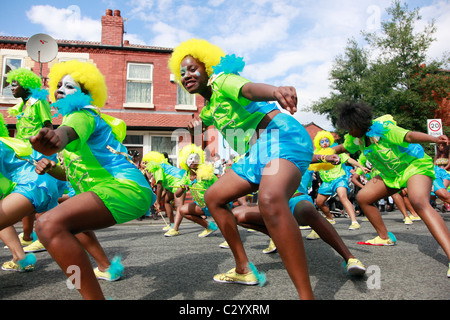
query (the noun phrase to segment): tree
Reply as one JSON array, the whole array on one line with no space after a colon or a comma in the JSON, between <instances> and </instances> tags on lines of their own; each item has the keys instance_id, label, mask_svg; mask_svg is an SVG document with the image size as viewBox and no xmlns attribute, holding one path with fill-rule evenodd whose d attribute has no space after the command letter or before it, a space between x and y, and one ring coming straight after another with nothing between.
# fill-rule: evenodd
<instances>
[{"instance_id":1,"label":"tree","mask_svg":"<svg viewBox=\"0 0 450 320\"><path fill-rule=\"evenodd\" d=\"M436 114L443 114L443 110L439 110L439 104L446 98L450 96L449 73L443 74L440 70L449 61L448 57L440 60L427 61L426 53L434 39L433 35L436 31L434 21L426 25L422 32L415 33L415 23L420 20L419 9L409 10L407 4L402 5L399 1L394 1L387 10L390 20L382 22L380 33L373 33L361 32L370 49L362 49L355 40L349 40L343 54L336 57L330 76L332 92L329 97L324 97L313 103L308 110L327 115L335 126L336 120L333 107L338 103L345 101L362 101L373 106L375 115L392 114L400 126L413 130L426 132L426 119L434 118Z\"/></svg>"}]
</instances>

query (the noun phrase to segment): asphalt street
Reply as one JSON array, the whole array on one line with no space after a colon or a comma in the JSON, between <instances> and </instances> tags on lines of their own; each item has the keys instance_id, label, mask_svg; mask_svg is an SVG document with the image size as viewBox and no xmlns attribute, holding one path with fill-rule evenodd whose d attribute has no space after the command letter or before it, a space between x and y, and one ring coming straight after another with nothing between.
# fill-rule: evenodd
<instances>
[{"instance_id":1,"label":"asphalt street","mask_svg":"<svg viewBox=\"0 0 450 320\"><path fill-rule=\"evenodd\" d=\"M164 237L164 220L145 219L141 221L133 221L95 232L109 257L120 255L125 268L123 278L115 282L100 281L105 295L114 300L176 301L183 306L185 302L226 301L270 301L297 300L298 296L278 254L265 254L261 252L268 244L268 236L239 228L249 258L259 270L266 274L267 281L264 286L249 286L216 283L212 278L217 273L224 272L234 267L234 261L230 250L218 247L225 240L218 230L207 238L198 238L201 227L185 220L181 225L179 237ZM431 235L422 221L409 225L404 224L400 212L395 211L382 214L389 231L394 233L398 241L398 245L387 247L364 246L356 243L377 236L371 225L360 217L361 229L354 231L347 230L351 220L343 217L337 218L336 229L354 255L366 265L368 271L363 278L352 278L345 273L342 258L322 240L305 240L309 230L302 230L312 285L316 299L323 300L406 300L450 300L450 278L447 278L448 260L443 251ZM36 254L37 262L35 271L23 273L0 270L0 300L81 300L78 290L68 288L65 276L45 250ZM9 249L0 249L0 263L11 260ZM446 222L450 227L450 213L440 213ZM20 222L16 226L17 232L22 232Z\"/></svg>"}]
</instances>

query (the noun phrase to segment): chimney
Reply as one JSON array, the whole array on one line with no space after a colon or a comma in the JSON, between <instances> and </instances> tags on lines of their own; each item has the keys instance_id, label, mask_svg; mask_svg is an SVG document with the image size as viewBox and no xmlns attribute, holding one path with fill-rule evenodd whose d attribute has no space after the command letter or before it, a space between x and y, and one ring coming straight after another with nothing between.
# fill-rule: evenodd
<instances>
[{"instance_id":1,"label":"chimney","mask_svg":"<svg viewBox=\"0 0 450 320\"><path fill-rule=\"evenodd\" d=\"M102 27L102 31L101 42L103 45L122 46L123 42L124 26L123 19L120 15L120 10L114 10L114 15L112 9L107 9L105 15L101 19Z\"/></svg>"}]
</instances>

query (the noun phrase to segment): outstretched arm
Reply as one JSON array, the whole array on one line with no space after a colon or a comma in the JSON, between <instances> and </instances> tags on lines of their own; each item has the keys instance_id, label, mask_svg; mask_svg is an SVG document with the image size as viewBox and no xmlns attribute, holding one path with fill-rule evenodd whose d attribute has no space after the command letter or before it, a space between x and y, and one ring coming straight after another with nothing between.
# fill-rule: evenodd
<instances>
[{"instance_id":1,"label":"outstretched arm","mask_svg":"<svg viewBox=\"0 0 450 320\"><path fill-rule=\"evenodd\" d=\"M53 155L54 154L65 148L67 144L68 144L79 137L73 128L65 126L62 126L54 130L45 127L40 130L36 136L30 137L30 142L33 148L37 151L47 156Z\"/></svg>"},{"instance_id":2,"label":"outstretched arm","mask_svg":"<svg viewBox=\"0 0 450 320\"><path fill-rule=\"evenodd\" d=\"M446 135L442 135L438 137L436 137L429 135L425 133L414 131L409 131L405 136L404 140L409 143L431 143L444 144L448 145L449 144L449 140L447 136Z\"/></svg>"},{"instance_id":3,"label":"outstretched arm","mask_svg":"<svg viewBox=\"0 0 450 320\"><path fill-rule=\"evenodd\" d=\"M293 114L297 111L297 96L295 88L282 86L283 87L278 87L266 84L258 83L254 83L250 82L245 84L242 88L242 95L246 98L252 101L277 101L282 108Z\"/></svg>"}]
</instances>

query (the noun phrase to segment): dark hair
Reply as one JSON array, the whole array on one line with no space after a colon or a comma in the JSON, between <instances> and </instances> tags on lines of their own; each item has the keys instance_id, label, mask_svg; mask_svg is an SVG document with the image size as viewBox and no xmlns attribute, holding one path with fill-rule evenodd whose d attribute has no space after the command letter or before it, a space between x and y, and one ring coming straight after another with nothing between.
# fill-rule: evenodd
<instances>
[{"instance_id":1,"label":"dark hair","mask_svg":"<svg viewBox=\"0 0 450 320\"><path fill-rule=\"evenodd\" d=\"M131 157L139 157L140 155L139 151L135 150L129 150L128 153Z\"/></svg>"},{"instance_id":2,"label":"dark hair","mask_svg":"<svg viewBox=\"0 0 450 320\"><path fill-rule=\"evenodd\" d=\"M336 106L337 124L338 127L343 130L348 131L356 128L366 132L372 124L372 116L373 118L372 108L364 103L345 102L339 104Z\"/></svg>"}]
</instances>

